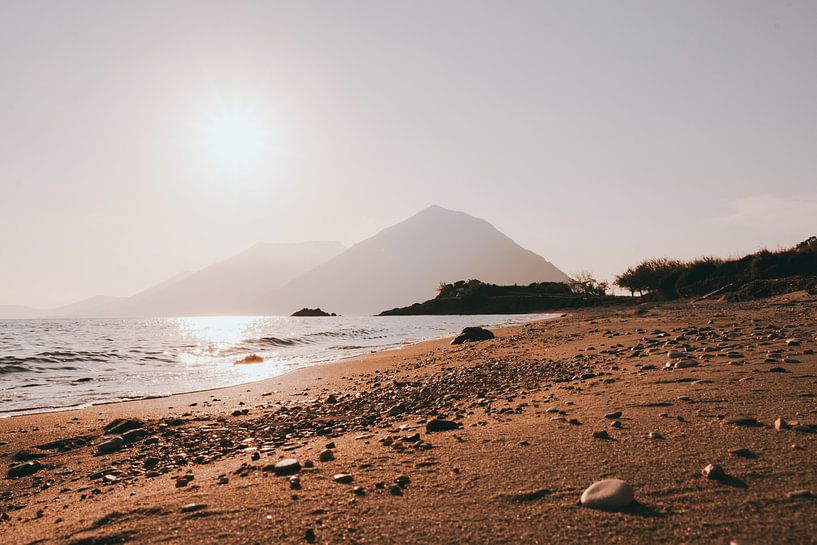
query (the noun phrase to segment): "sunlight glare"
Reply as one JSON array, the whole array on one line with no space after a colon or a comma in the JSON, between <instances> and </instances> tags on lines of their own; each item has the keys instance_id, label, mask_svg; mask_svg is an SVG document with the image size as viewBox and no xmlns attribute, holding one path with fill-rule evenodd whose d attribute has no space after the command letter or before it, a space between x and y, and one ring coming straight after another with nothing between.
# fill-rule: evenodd
<instances>
[{"instance_id":1,"label":"sunlight glare","mask_svg":"<svg viewBox=\"0 0 817 545\"><path fill-rule=\"evenodd\" d=\"M258 112L246 107L224 107L205 116L201 132L202 151L208 161L212 162L217 168L230 173L251 171L259 168L270 150L270 139L269 128L263 116Z\"/></svg>"}]
</instances>

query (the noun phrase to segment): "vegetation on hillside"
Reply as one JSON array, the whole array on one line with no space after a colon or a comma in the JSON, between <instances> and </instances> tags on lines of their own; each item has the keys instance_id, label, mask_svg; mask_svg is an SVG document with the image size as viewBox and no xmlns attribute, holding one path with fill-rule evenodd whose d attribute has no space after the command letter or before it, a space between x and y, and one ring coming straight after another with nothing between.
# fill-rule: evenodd
<instances>
[{"instance_id":1,"label":"vegetation on hillside","mask_svg":"<svg viewBox=\"0 0 817 545\"><path fill-rule=\"evenodd\" d=\"M433 315L456 314L505 314L543 312L590 306L617 304L631 304L634 300L629 297L618 297L605 295L604 290L605 286L597 282L589 274L569 284L558 282L548 282L534 283L524 286L517 285L503 286L472 280L439 284L438 295L433 299L406 307L397 308L381 313L381 315Z\"/></svg>"},{"instance_id":2,"label":"vegetation on hillside","mask_svg":"<svg viewBox=\"0 0 817 545\"><path fill-rule=\"evenodd\" d=\"M758 297L785 293L787 289L810 289L817 281L817 237L812 237L794 247L778 251L763 250L737 259L727 260L709 257L687 262L669 259L649 259L619 275L615 280L616 285L628 290L633 294L648 295L666 299L673 299L685 297L699 297L715 292L742 292L747 296L754 291Z\"/></svg>"}]
</instances>

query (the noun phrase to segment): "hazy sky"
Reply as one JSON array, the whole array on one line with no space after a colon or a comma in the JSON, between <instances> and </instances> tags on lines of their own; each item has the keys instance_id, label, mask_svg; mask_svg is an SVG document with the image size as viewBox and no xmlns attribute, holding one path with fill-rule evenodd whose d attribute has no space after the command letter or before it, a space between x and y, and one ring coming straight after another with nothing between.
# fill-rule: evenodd
<instances>
[{"instance_id":1,"label":"hazy sky","mask_svg":"<svg viewBox=\"0 0 817 545\"><path fill-rule=\"evenodd\" d=\"M127 295L182 271L201 267L258 242L337 239L349 245L434 203L482 217L569 273L587 268L606 278L649 256L729 255L796 242L817 233L817 3L813 1L517 1L229 2L115 1L49 2L0 0L0 303L55 306L96 294Z\"/></svg>"}]
</instances>

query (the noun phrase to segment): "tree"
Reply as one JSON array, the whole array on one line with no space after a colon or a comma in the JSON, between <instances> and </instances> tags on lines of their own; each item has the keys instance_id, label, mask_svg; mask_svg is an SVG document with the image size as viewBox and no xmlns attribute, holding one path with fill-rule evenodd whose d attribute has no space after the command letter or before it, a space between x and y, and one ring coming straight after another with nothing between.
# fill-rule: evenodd
<instances>
[{"instance_id":1,"label":"tree","mask_svg":"<svg viewBox=\"0 0 817 545\"><path fill-rule=\"evenodd\" d=\"M609 286L607 282L598 282L589 271L581 271L574 274L569 283L572 292L578 294L586 296L584 297L605 295Z\"/></svg>"},{"instance_id":2,"label":"tree","mask_svg":"<svg viewBox=\"0 0 817 545\"><path fill-rule=\"evenodd\" d=\"M638 291L642 295L646 292L667 292L677 276L683 268L681 261L664 258L646 260L634 268L630 268L615 279L615 284L632 292Z\"/></svg>"}]
</instances>

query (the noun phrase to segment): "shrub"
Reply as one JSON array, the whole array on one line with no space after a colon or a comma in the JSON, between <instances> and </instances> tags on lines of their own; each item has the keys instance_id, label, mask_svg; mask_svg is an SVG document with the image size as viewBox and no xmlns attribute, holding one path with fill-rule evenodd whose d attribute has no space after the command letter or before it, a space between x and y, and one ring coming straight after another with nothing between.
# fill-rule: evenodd
<instances>
[{"instance_id":1,"label":"shrub","mask_svg":"<svg viewBox=\"0 0 817 545\"><path fill-rule=\"evenodd\" d=\"M723 260L715 258L703 258L688 262L683 262L664 258L647 260L635 267L630 268L615 279L615 284L630 291L657 295L668 299L699 296L734 285L738 287L754 281L778 279L793 277L817 277L817 237L812 237L792 248L776 252L765 250L733 260Z\"/></svg>"}]
</instances>

